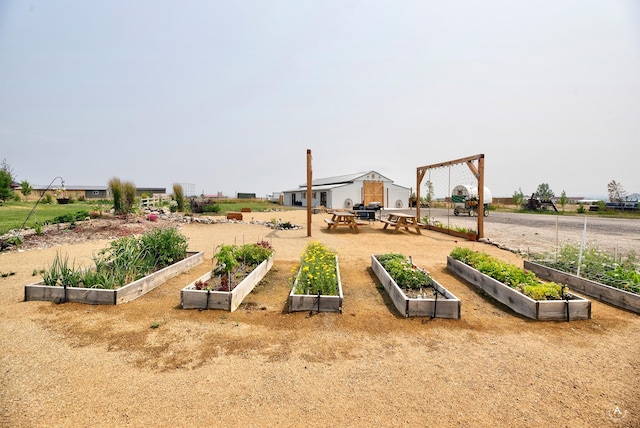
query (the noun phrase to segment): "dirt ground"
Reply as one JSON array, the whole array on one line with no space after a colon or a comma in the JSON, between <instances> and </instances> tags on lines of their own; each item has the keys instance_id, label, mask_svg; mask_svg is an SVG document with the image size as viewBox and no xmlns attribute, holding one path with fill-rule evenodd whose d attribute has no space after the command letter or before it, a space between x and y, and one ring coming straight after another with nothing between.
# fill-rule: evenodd
<instances>
[{"instance_id":1,"label":"dirt ground","mask_svg":"<svg viewBox=\"0 0 640 428\"><path fill-rule=\"evenodd\" d=\"M23 301L24 285L40 280L32 272L47 266L60 250L80 264L89 264L92 253L108 245L108 239L159 224L140 223L126 226L99 231L100 223L81 225L78 231L59 231L24 251L0 253L0 272L16 273L0 280L0 427L197 426L281 426L604 427L639 427L640 419L640 316L593 300L591 320L566 322L538 322L521 317L446 271L446 255L457 245L480 249L517 264L521 257L492 245L464 241L426 230L421 233L383 231L380 222L363 228L358 235L347 229L327 230L321 213L313 215L311 239L307 235L305 211L244 214L254 219L267 221L275 217L305 226L299 230L272 230L261 224L186 224L179 227L189 239L190 250L204 250L206 262L132 302L114 307ZM277 252L274 268L235 312L186 310L180 309L180 289L212 268L211 255L218 244L254 242L263 239L270 241ZM370 269L370 255L394 251L409 255L462 301L462 318L457 320L400 317ZM344 313L287 313L286 302L294 269L307 242L318 239L338 252L344 295Z\"/></svg>"}]
</instances>

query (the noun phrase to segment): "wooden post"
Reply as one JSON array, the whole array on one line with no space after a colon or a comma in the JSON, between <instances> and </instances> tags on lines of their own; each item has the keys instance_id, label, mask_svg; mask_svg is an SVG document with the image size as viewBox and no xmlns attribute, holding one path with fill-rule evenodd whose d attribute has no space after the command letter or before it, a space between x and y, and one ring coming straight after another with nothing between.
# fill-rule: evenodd
<instances>
[{"instance_id":1,"label":"wooden post","mask_svg":"<svg viewBox=\"0 0 640 428\"><path fill-rule=\"evenodd\" d=\"M484 176L484 154L481 154L478 159L478 192L479 198L478 205L479 203L477 214L478 212L478 239L483 238L484 236Z\"/></svg>"},{"instance_id":2,"label":"wooden post","mask_svg":"<svg viewBox=\"0 0 640 428\"><path fill-rule=\"evenodd\" d=\"M311 230L312 214L312 161L311 150L307 148L307 211L307 236L310 237L312 236Z\"/></svg>"}]
</instances>

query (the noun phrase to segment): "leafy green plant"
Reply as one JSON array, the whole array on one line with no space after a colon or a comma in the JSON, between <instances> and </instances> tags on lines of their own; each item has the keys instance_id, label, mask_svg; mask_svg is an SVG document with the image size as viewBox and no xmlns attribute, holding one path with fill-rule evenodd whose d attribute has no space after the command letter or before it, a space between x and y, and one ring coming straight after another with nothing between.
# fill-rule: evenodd
<instances>
[{"instance_id":1,"label":"leafy green plant","mask_svg":"<svg viewBox=\"0 0 640 428\"><path fill-rule=\"evenodd\" d=\"M640 261L637 254L633 251L623 254L613 255L593 246L584 247L580 257L580 247L566 243L558 250L556 254L546 253L535 257L538 263L569 273L577 273L579 259L580 261L580 276L600 283L636 293L640 293Z\"/></svg>"},{"instance_id":2,"label":"leafy green plant","mask_svg":"<svg viewBox=\"0 0 640 428\"><path fill-rule=\"evenodd\" d=\"M406 257L403 254L391 253L377 255L376 257L380 263L393 279L401 288L416 289L431 287L433 284L433 280L429 274L416 266Z\"/></svg>"},{"instance_id":3,"label":"leafy green plant","mask_svg":"<svg viewBox=\"0 0 640 428\"><path fill-rule=\"evenodd\" d=\"M480 272L510 287L519 291L535 300L561 300L564 296L564 286L553 282L543 282L532 272L518 267L495 258L485 253L472 250L468 248L456 247L450 254L451 257L474 268Z\"/></svg>"},{"instance_id":4,"label":"leafy green plant","mask_svg":"<svg viewBox=\"0 0 640 428\"><path fill-rule=\"evenodd\" d=\"M239 247L235 245L222 245L214 255L216 262L216 266L211 273L218 276L220 280L220 291L231 291L233 283L239 283L238 279L243 278L246 272L252 270L270 257L275 251L267 241L261 241L257 243L246 244ZM212 288L211 286L201 282L194 285L197 290Z\"/></svg>"},{"instance_id":5,"label":"leafy green plant","mask_svg":"<svg viewBox=\"0 0 640 428\"><path fill-rule=\"evenodd\" d=\"M48 286L58 286L77 287L81 282L82 274L80 270L75 267L75 263L69 264L68 255L62 256L58 251L49 269L44 271L42 274L44 284Z\"/></svg>"},{"instance_id":6,"label":"leafy green plant","mask_svg":"<svg viewBox=\"0 0 640 428\"><path fill-rule=\"evenodd\" d=\"M174 229L159 229L138 238L134 236L121 237L112 241L109 246L93 257L94 268L84 270L76 269L74 265L69 265L68 258L57 254L51 267L42 273L44 284L51 286L65 285L72 287L114 289L139 279L158 269L168 266L186 257L187 239Z\"/></svg>"},{"instance_id":7,"label":"leafy green plant","mask_svg":"<svg viewBox=\"0 0 640 428\"><path fill-rule=\"evenodd\" d=\"M325 245L318 242L313 242L308 244L301 259L300 268L294 284L296 294L307 294L338 295L338 283L336 253L328 249Z\"/></svg>"}]
</instances>

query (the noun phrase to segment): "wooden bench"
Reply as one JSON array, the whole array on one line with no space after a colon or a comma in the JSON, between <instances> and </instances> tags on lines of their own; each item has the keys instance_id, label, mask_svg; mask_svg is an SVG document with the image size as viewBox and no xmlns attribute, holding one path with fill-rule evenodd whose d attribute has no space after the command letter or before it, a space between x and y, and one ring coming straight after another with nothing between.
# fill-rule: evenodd
<instances>
[{"instance_id":1,"label":"wooden bench","mask_svg":"<svg viewBox=\"0 0 640 428\"><path fill-rule=\"evenodd\" d=\"M391 221L385 219L381 219L380 222L385 223L383 224L394 226L394 227L397 226L397 222Z\"/></svg>"},{"instance_id":2,"label":"wooden bench","mask_svg":"<svg viewBox=\"0 0 640 428\"><path fill-rule=\"evenodd\" d=\"M251 208L247 207L243 207L245 208L241 208L241 212L252 212Z\"/></svg>"},{"instance_id":3,"label":"wooden bench","mask_svg":"<svg viewBox=\"0 0 640 428\"><path fill-rule=\"evenodd\" d=\"M228 212L226 216L226 219L231 220L238 220L242 221L243 220L243 216L241 212Z\"/></svg>"},{"instance_id":4,"label":"wooden bench","mask_svg":"<svg viewBox=\"0 0 640 428\"><path fill-rule=\"evenodd\" d=\"M324 220L328 225L329 229L332 225L333 227L336 223L330 219L325 218Z\"/></svg>"}]
</instances>

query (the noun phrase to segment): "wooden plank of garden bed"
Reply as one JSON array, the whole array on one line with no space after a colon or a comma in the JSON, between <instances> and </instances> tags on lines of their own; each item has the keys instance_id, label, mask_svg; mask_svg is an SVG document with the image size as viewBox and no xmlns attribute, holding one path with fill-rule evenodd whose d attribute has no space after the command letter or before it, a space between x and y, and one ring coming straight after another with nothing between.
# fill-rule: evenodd
<instances>
[{"instance_id":1,"label":"wooden plank of garden bed","mask_svg":"<svg viewBox=\"0 0 640 428\"><path fill-rule=\"evenodd\" d=\"M273 265L274 261L274 256L272 255L269 259L264 261L258 266L245 278L243 280L240 285L232 290L229 308L230 311L235 311L239 306L247 295L254 289L257 284L269 271Z\"/></svg>"},{"instance_id":2,"label":"wooden plank of garden bed","mask_svg":"<svg viewBox=\"0 0 640 428\"><path fill-rule=\"evenodd\" d=\"M591 306L589 300L579 299L574 300L556 300L538 301L539 311L537 320L570 320L591 319ZM567 304L569 308L569 314L567 318Z\"/></svg>"},{"instance_id":3,"label":"wooden plank of garden bed","mask_svg":"<svg viewBox=\"0 0 640 428\"><path fill-rule=\"evenodd\" d=\"M339 296L332 296L320 295L320 306L318 307L318 295L307 295L291 294L289 297L289 311L293 312L296 311L306 311L335 312L341 312L342 304L342 298Z\"/></svg>"},{"instance_id":4,"label":"wooden plank of garden bed","mask_svg":"<svg viewBox=\"0 0 640 428\"><path fill-rule=\"evenodd\" d=\"M409 317L408 310L409 309L407 299L403 292L397 287L392 278L376 258L373 254L371 263L372 269L376 275L380 280L383 287L389 296L397 310L405 317Z\"/></svg>"},{"instance_id":5,"label":"wooden plank of garden bed","mask_svg":"<svg viewBox=\"0 0 640 428\"><path fill-rule=\"evenodd\" d=\"M145 294L179 274L196 266L204 261L204 252L190 252L185 259L164 268L154 273L129 284L116 290L116 296L115 300L116 304L126 303L139 297Z\"/></svg>"},{"instance_id":6,"label":"wooden plank of garden bed","mask_svg":"<svg viewBox=\"0 0 640 428\"><path fill-rule=\"evenodd\" d=\"M93 304L114 304L115 300L115 290L92 289L82 288L68 287L65 300L64 287L49 286L42 284L31 284L25 287L25 301L32 301L69 302Z\"/></svg>"},{"instance_id":7,"label":"wooden plank of garden bed","mask_svg":"<svg viewBox=\"0 0 640 428\"><path fill-rule=\"evenodd\" d=\"M524 261L524 268L530 270L543 279L560 283L565 284L571 289L589 296L594 297L602 301L624 309L629 310L635 313L640 313L640 294L634 293L587 279L530 261Z\"/></svg>"}]
</instances>

